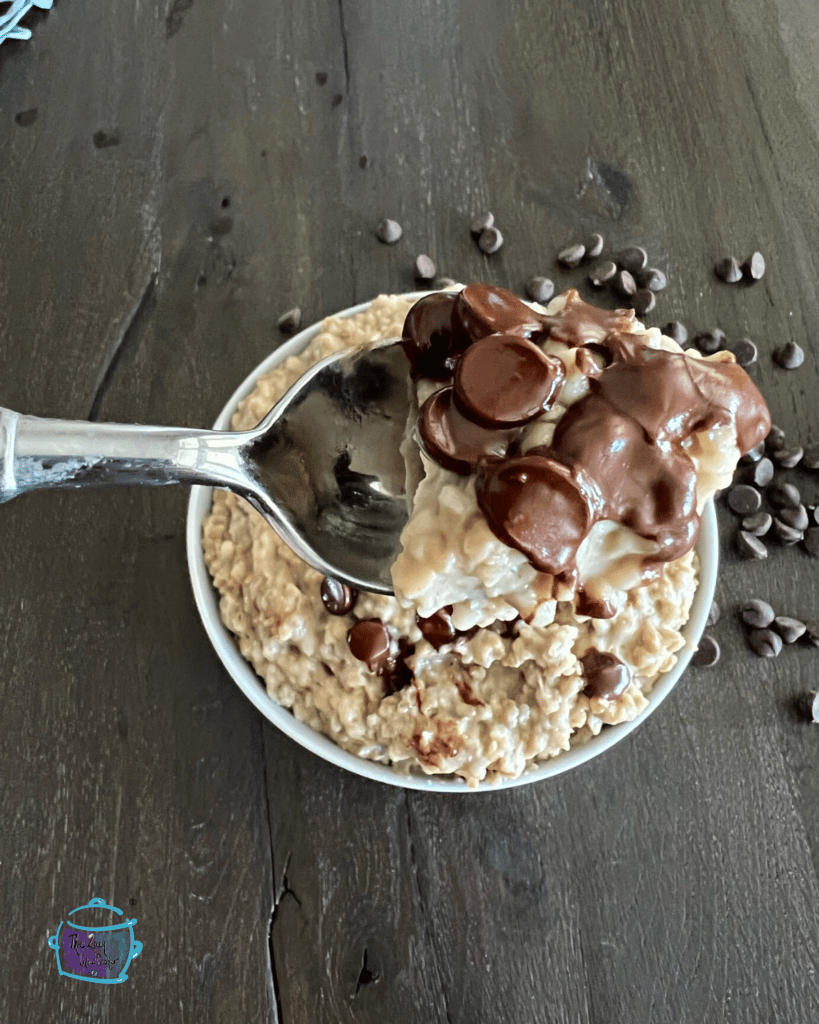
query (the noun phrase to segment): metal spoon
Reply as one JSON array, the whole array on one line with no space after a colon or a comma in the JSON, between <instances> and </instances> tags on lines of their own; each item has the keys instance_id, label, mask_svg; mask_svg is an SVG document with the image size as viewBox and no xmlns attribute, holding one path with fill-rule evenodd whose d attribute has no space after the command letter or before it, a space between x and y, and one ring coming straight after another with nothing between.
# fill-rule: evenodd
<instances>
[{"instance_id":1,"label":"metal spoon","mask_svg":"<svg viewBox=\"0 0 819 1024\"><path fill-rule=\"evenodd\" d=\"M390 567L399 551L399 537L408 516L405 461L399 450L413 405L408 363L398 341L386 341L371 350L330 356L302 376L255 428L244 433L43 419L0 409L0 502L34 489L123 484L202 484L226 488L240 495L256 508L294 551L322 573L354 587L379 593L392 594Z\"/></svg>"}]
</instances>

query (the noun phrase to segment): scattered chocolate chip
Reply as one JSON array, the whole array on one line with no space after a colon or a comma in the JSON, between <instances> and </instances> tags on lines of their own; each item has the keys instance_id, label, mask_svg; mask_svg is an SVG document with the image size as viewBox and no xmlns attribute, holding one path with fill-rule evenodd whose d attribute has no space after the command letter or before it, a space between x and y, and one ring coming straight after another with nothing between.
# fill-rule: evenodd
<instances>
[{"instance_id":1,"label":"scattered chocolate chip","mask_svg":"<svg viewBox=\"0 0 819 1024\"><path fill-rule=\"evenodd\" d=\"M480 235L486 229L494 226L494 217L492 213L487 211L476 216L470 223L470 230L473 235Z\"/></svg>"},{"instance_id":2,"label":"scattered chocolate chip","mask_svg":"<svg viewBox=\"0 0 819 1024\"><path fill-rule=\"evenodd\" d=\"M321 86L325 85L328 79L328 75L327 72L321 71L317 71L315 74L315 80L318 85Z\"/></svg>"},{"instance_id":3,"label":"scattered chocolate chip","mask_svg":"<svg viewBox=\"0 0 819 1024\"><path fill-rule=\"evenodd\" d=\"M557 258L558 263L568 268L576 268L581 262L585 255L585 248L581 243L567 247L559 252Z\"/></svg>"},{"instance_id":4,"label":"scattered chocolate chip","mask_svg":"<svg viewBox=\"0 0 819 1024\"><path fill-rule=\"evenodd\" d=\"M658 292L664 290L667 286L668 282L667 277L662 271L656 268L647 268L637 273L635 278L639 286L654 292Z\"/></svg>"},{"instance_id":5,"label":"scattered chocolate chip","mask_svg":"<svg viewBox=\"0 0 819 1024\"><path fill-rule=\"evenodd\" d=\"M691 664L699 668L709 668L715 666L719 660L721 652L719 643L715 638L706 633L702 637L698 646L691 659Z\"/></svg>"},{"instance_id":6,"label":"scattered chocolate chip","mask_svg":"<svg viewBox=\"0 0 819 1024\"><path fill-rule=\"evenodd\" d=\"M807 507L807 509L809 520L809 526L819 526L819 506L812 505Z\"/></svg>"},{"instance_id":7,"label":"scattered chocolate chip","mask_svg":"<svg viewBox=\"0 0 819 1024\"><path fill-rule=\"evenodd\" d=\"M749 560L754 559L761 560L766 558L768 554L767 548L759 538L753 534L740 530L737 535L736 544L738 552L742 558Z\"/></svg>"},{"instance_id":8,"label":"scattered chocolate chip","mask_svg":"<svg viewBox=\"0 0 819 1024\"><path fill-rule=\"evenodd\" d=\"M785 433L781 428L773 424L765 440L765 444L767 449L772 452L784 447L786 443L785 437Z\"/></svg>"},{"instance_id":9,"label":"scattered chocolate chip","mask_svg":"<svg viewBox=\"0 0 819 1024\"><path fill-rule=\"evenodd\" d=\"M742 522L742 530L758 537L764 536L770 530L772 523L772 517L768 512L760 511L753 515L746 517Z\"/></svg>"},{"instance_id":10,"label":"scattered chocolate chip","mask_svg":"<svg viewBox=\"0 0 819 1024\"><path fill-rule=\"evenodd\" d=\"M479 248L486 254L492 254L499 250L502 246L504 241L502 234L495 226L484 228L478 239Z\"/></svg>"},{"instance_id":11,"label":"scattered chocolate chip","mask_svg":"<svg viewBox=\"0 0 819 1024\"><path fill-rule=\"evenodd\" d=\"M16 124L21 127L29 127L36 122L38 112L38 108L34 107L16 114L14 119Z\"/></svg>"},{"instance_id":12,"label":"scattered chocolate chip","mask_svg":"<svg viewBox=\"0 0 819 1024\"><path fill-rule=\"evenodd\" d=\"M819 647L819 619L815 620L808 620L806 623L806 632L804 636L805 640L815 646Z\"/></svg>"},{"instance_id":13,"label":"scattered chocolate chip","mask_svg":"<svg viewBox=\"0 0 819 1024\"><path fill-rule=\"evenodd\" d=\"M732 257L727 257L718 261L714 268L716 276L721 280L727 283L736 283L742 279L743 273L738 261Z\"/></svg>"},{"instance_id":14,"label":"scattered chocolate chip","mask_svg":"<svg viewBox=\"0 0 819 1024\"><path fill-rule=\"evenodd\" d=\"M785 644L792 644L805 634L806 630L806 624L796 619L786 616L777 616L774 620L773 627L781 637Z\"/></svg>"},{"instance_id":15,"label":"scattered chocolate chip","mask_svg":"<svg viewBox=\"0 0 819 1024\"><path fill-rule=\"evenodd\" d=\"M588 278L591 284L596 287L602 287L614 278L617 273L617 265L612 261L603 261L595 266L589 271Z\"/></svg>"},{"instance_id":16,"label":"scattered chocolate chip","mask_svg":"<svg viewBox=\"0 0 819 1024\"><path fill-rule=\"evenodd\" d=\"M772 461L768 457L763 457L758 460L754 466L751 476L753 483L758 487L767 487L772 481L774 477L774 466Z\"/></svg>"},{"instance_id":17,"label":"scattered chocolate chip","mask_svg":"<svg viewBox=\"0 0 819 1024\"><path fill-rule=\"evenodd\" d=\"M785 447L773 453L773 458L779 466L790 469L798 465L802 458L804 453L802 447Z\"/></svg>"},{"instance_id":18,"label":"scattered chocolate chip","mask_svg":"<svg viewBox=\"0 0 819 1024\"><path fill-rule=\"evenodd\" d=\"M757 347L754 342L749 339L742 339L733 345L730 349L734 355L738 364L744 368L755 363L758 357L758 352Z\"/></svg>"},{"instance_id":19,"label":"scattered chocolate chip","mask_svg":"<svg viewBox=\"0 0 819 1024\"><path fill-rule=\"evenodd\" d=\"M613 286L616 292L623 298L631 298L636 294L637 288L636 283L631 273L627 269L622 269L617 273L613 279Z\"/></svg>"},{"instance_id":20,"label":"scattered chocolate chip","mask_svg":"<svg viewBox=\"0 0 819 1024\"><path fill-rule=\"evenodd\" d=\"M278 318L277 325L280 331L285 334L291 334L298 330L301 323L301 319L302 315L299 307L294 307Z\"/></svg>"},{"instance_id":21,"label":"scattered chocolate chip","mask_svg":"<svg viewBox=\"0 0 819 1024\"><path fill-rule=\"evenodd\" d=\"M622 269L633 275L644 269L647 264L647 255L646 250L640 247L633 246L623 249L617 256L617 262Z\"/></svg>"},{"instance_id":22,"label":"scattered chocolate chip","mask_svg":"<svg viewBox=\"0 0 819 1024\"><path fill-rule=\"evenodd\" d=\"M673 321L666 324L662 329L662 334L669 337L682 347L688 341L688 332L686 327L679 321Z\"/></svg>"},{"instance_id":23,"label":"scattered chocolate chip","mask_svg":"<svg viewBox=\"0 0 819 1024\"><path fill-rule=\"evenodd\" d=\"M802 539L803 545L807 553L812 557L819 558L819 526L811 527L804 531Z\"/></svg>"},{"instance_id":24,"label":"scattered chocolate chip","mask_svg":"<svg viewBox=\"0 0 819 1024\"><path fill-rule=\"evenodd\" d=\"M783 545L788 546L798 543L803 537L803 531L794 528L776 516L773 520L773 532L776 537Z\"/></svg>"},{"instance_id":25,"label":"scattered chocolate chip","mask_svg":"<svg viewBox=\"0 0 819 1024\"><path fill-rule=\"evenodd\" d=\"M721 610L719 604L714 600L711 605L706 622L706 628L714 626L719 622L721 615Z\"/></svg>"},{"instance_id":26,"label":"scattered chocolate chip","mask_svg":"<svg viewBox=\"0 0 819 1024\"><path fill-rule=\"evenodd\" d=\"M656 305L656 299L654 291L644 288L639 288L632 298L632 306L638 316L642 316L652 311Z\"/></svg>"},{"instance_id":27,"label":"scattered chocolate chip","mask_svg":"<svg viewBox=\"0 0 819 1024\"><path fill-rule=\"evenodd\" d=\"M803 364L805 357L803 349L794 341L788 341L781 347L774 351L773 356L776 363L783 368L789 370L797 369Z\"/></svg>"},{"instance_id":28,"label":"scattered chocolate chip","mask_svg":"<svg viewBox=\"0 0 819 1024\"><path fill-rule=\"evenodd\" d=\"M555 289L553 281L545 277L536 276L529 279L525 288L527 296L533 301L537 302L544 305L548 303L554 295Z\"/></svg>"},{"instance_id":29,"label":"scattered chocolate chip","mask_svg":"<svg viewBox=\"0 0 819 1024\"><path fill-rule=\"evenodd\" d=\"M744 516L752 515L760 510L762 501L759 491L752 486L745 484L739 484L731 488L728 493L728 504L730 509L737 514Z\"/></svg>"},{"instance_id":30,"label":"scattered chocolate chip","mask_svg":"<svg viewBox=\"0 0 819 1024\"><path fill-rule=\"evenodd\" d=\"M369 158L365 155L361 155L359 159L359 166L362 170L367 168L369 163Z\"/></svg>"},{"instance_id":31,"label":"scattered chocolate chip","mask_svg":"<svg viewBox=\"0 0 819 1024\"><path fill-rule=\"evenodd\" d=\"M765 628L771 625L775 618L775 613L772 607L766 602L759 599L751 599L740 606L740 619L747 625L756 628Z\"/></svg>"},{"instance_id":32,"label":"scattered chocolate chip","mask_svg":"<svg viewBox=\"0 0 819 1024\"><path fill-rule=\"evenodd\" d=\"M457 283L454 279L447 277L437 277L433 283L433 287L437 290L445 290L454 287Z\"/></svg>"},{"instance_id":33,"label":"scattered chocolate chip","mask_svg":"<svg viewBox=\"0 0 819 1024\"><path fill-rule=\"evenodd\" d=\"M403 228L397 221L390 219L383 219L379 224L376 233L379 240L385 244L392 245L399 241L403 234Z\"/></svg>"},{"instance_id":34,"label":"scattered chocolate chip","mask_svg":"<svg viewBox=\"0 0 819 1024\"><path fill-rule=\"evenodd\" d=\"M763 456L765 449L764 441L763 441L743 455L740 458L739 462L743 464L750 464L758 462Z\"/></svg>"},{"instance_id":35,"label":"scattered chocolate chip","mask_svg":"<svg viewBox=\"0 0 819 1024\"><path fill-rule=\"evenodd\" d=\"M343 615L352 610L357 601L358 591L331 577L326 577L322 580L320 591L322 602L326 610L333 615Z\"/></svg>"},{"instance_id":36,"label":"scattered chocolate chip","mask_svg":"<svg viewBox=\"0 0 819 1024\"><path fill-rule=\"evenodd\" d=\"M813 698L811 706L811 715L813 723L819 723L819 692Z\"/></svg>"},{"instance_id":37,"label":"scattered chocolate chip","mask_svg":"<svg viewBox=\"0 0 819 1024\"><path fill-rule=\"evenodd\" d=\"M755 252L744 261L741 268L746 279L753 282L760 280L764 275L766 267L764 258L759 251Z\"/></svg>"},{"instance_id":38,"label":"scattered chocolate chip","mask_svg":"<svg viewBox=\"0 0 819 1024\"><path fill-rule=\"evenodd\" d=\"M604 244L604 240L602 235L598 233L593 233L585 239L583 244L585 251L585 258L592 259L599 257L603 250Z\"/></svg>"},{"instance_id":39,"label":"scattered chocolate chip","mask_svg":"<svg viewBox=\"0 0 819 1024\"><path fill-rule=\"evenodd\" d=\"M819 469L819 447L818 443L813 445L809 445L804 451L802 462L803 468L812 470Z\"/></svg>"},{"instance_id":40,"label":"scattered chocolate chip","mask_svg":"<svg viewBox=\"0 0 819 1024\"><path fill-rule=\"evenodd\" d=\"M695 336L692 343L695 348L705 354L713 354L724 347L726 339L725 333L720 328L713 328L707 331L701 332Z\"/></svg>"},{"instance_id":41,"label":"scattered chocolate chip","mask_svg":"<svg viewBox=\"0 0 819 1024\"><path fill-rule=\"evenodd\" d=\"M96 131L92 137L94 146L99 149L103 149L118 146L121 140L119 129L114 128L111 132L100 130Z\"/></svg>"},{"instance_id":42,"label":"scattered chocolate chip","mask_svg":"<svg viewBox=\"0 0 819 1024\"><path fill-rule=\"evenodd\" d=\"M757 656L769 658L778 656L781 652L783 644L781 637L771 629L753 629L748 636L748 643L752 650Z\"/></svg>"},{"instance_id":43,"label":"scattered chocolate chip","mask_svg":"<svg viewBox=\"0 0 819 1024\"><path fill-rule=\"evenodd\" d=\"M766 492L766 498L771 505L776 508L797 508L801 503L801 496L799 490L795 485L788 483L777 483L771 485Z\"/></svg>"},{"instance_id":44,"label":"scattered chocolate chip","mask_svg":"<svg viewBox=\"0 0 819 1024\"><path fill-rule=\"evenodd\" d=\"M416 279L423 281L432 281L436 275L436 265L428 255L422 254L416 258L414 265L414 272Z\"/></svg>"}]
</instances>

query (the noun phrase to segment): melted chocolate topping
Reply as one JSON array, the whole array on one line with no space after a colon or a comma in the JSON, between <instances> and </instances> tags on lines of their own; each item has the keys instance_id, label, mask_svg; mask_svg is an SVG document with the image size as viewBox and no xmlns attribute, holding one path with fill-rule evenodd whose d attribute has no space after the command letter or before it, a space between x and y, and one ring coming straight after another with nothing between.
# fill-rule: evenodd
<instances>
[{"instance_id":1,"label":"melted chocolate topping","mask_svg":"<svg viewBox=\"0 0 819 1024\"><path fill-rule=\"evenodd\" d=\"M424 297L414 304L407 315L403 328L402 347L410 363L412 378L424 377L434 380L449 380L457 357L457 352L451 351L453 312L458 297L455 293L438 292Z\"/></svg>"},{"instance_id":2,"label":"melted chocolate topping","mask_svg":"<svg viewBox=\"0 0 819 1024\"><path fill-rule=\"evenodd\" d=\"M320 591L322 602L326 610L333 615L343 615L352 610L357 601L358 591L331 577L325 577L322 581Z\"/></svg>"},{"instance_id":3,"label":"melted chocolate topping","mask_svg":"<svg viewBox=\"0 0 819 1024\"><path fill-rule=\"evenodd\" d=\"M418 418L418 431L422 442L430 457L447 469L460 475L469 475L480 462L487 458L503 458L519 435L519 430L492 430L476 424L461 415L453 402L453 387L446 387L430 396L422 406Z\"/></svg>"},{"instance_id":4,"label":"melted chocolate topping","mask_svg":"<svg viewBox=\"0 0 819 1024\"><path fill-rule=\"evenodd\" d=\"M610 699L620 696L627 688L631 681L630 669L614 654L592 648L580 658L586 682L583 692L589 697Z\"/></svg>"},{"instance_id":5,"label":"melted chocolate topping","mask_svg":"<svg viewBox=\"0 0 819 1024\"><path fill-rule=\"evenodd\" d=\"M497 334L510 334L528 338L545 333L543 318L508 290L479 284L467 285L457 296L453 314L453 329L459 350L464 350L473 342L488 335Z\"/></svg>"},{"instance_id":6,"label":"melted chocolate topping","mask_svg":"<svg viewBox=\"0 0 819 1024\"><path fill-rule=\"evenodd\" d=\"M351 653L359 660L366 663L369 671L384 678L385 693L388 695L396 692L412 682L413 674L406 661L414 652L414 646L405 637L399 638L397 654L393 653L390 633L380 618L358 620L348 632L347 638Z\"/></svg>"}]
</instances>

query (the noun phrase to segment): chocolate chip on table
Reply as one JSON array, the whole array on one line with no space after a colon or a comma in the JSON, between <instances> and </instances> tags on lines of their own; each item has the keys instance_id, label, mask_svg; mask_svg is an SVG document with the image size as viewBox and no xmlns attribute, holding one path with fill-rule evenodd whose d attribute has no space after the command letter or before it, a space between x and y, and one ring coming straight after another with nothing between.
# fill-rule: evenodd
<instances>
[{"instance_id":1,"label":"chocolate chip on table","mask_svg":"<svg viewBox=\"0 0 819 1024\"><path fill-rule=\"evenodd\" d=\"M633 275L643 270L647 264L647 253L642 247L632 246L624 249L617 254L617 262L622 269Z\"/></svg>"},{"instance_id":2,"label":"chocolate chip on table","mask_svg":"<svg viewBox=\"0 0 819 1024\"><path fill-rule=\"evenodd\" d=\"M673 321L668 323L661 329L663 335L669 337L682 347L688 341L688 332L686 327L679 321Z\"/></svg>"},{"instance_id":3,"label":"chocolate chip on table","mask_svg":"<svg viewBox=\"0 0 819 1024\"><path fill-rule=\"evenodd\" d=\"M813 698L811 708L811 715L813 723L819 723L819 693L816 693Z\"/></svg>"},{"instance_id":4,"label":"chocolate chip on table","mask_svg":"<svg viewBox=\"0 0 819 1024\"><path fill-rule=\"evenodd\" d=\"M802 542L807 553L814 558L819 558L819 526L811 527L804 531Z\"/></svg>"},{"instance_id":5,"label":"chocolate chip on table","mask_svg":"<svg viewBox=\"0 0 819 1024\"><path fill-rule=\"evenodd\" d=\"M755 536L760 537L765 535L770 530L773 519L769 512L760 511L752 515L747 517L742 520L742 530Z\"/></svg>"},{"instance_id":6,"label":"chocolate chip on table","mask_svg":"<svg viewBox=\"0 0 819 1024\"><path fill-rule=\"evenodd\" d=\"M768 457L763 457L757 461L749 477L757 487L767 487L772 481L774 477L774 466L772 461Z\"/></svg>"},{"instance_id":7,"label":"chocolate chip on table","mask_svg":"<svg viewBox=\"0 0 819 1024\"><path fill-rule=\"evenodd\" d=\"M555 289L554 283L551 279L544 277L537 276L529 279L525 288L527 296L533 301L537 302L544 305L548 303L554 295Z\"/></svg>"},{"instance_id":8,"label":"chocolate chip on table","mask_svg":"<svg viewBox=\"0 0 819 1024\"><path fill-rule=\"evenodd\" d=\"M739 462L743 464L750 464L758 462L764 454L765 450L764 440L740 457Z\"/></svg>"},{"instance_id":9,"label":"chocolate chip on table","mask_svg":"<svg viewBox=\"0 0 819 1024\"><path fill-rule=\"evenodd\" d=\"M622 269L617 273L613 279L613 286L615 291L623 298L631 298L636 294L637 288L636 283L631 273L627 269Z\"/></svg>"},{"instance_id":10,"label":"chocolate chip on table","mask_svg":"<svg viewBox=\"0 0 819 1024\"><path fill-rule=\"evenodd\" d=\"M804 636L805 640L815 646L819 647L819 620L808 620L806 623L806 632Z\"/></svg>"},{"instance_id":11,"label":"chocolate chip on table","mask_svg":"<svg viewBox=\"0 0 819 1024\"><path fill-rule=\"evenodd\" d=\"M766 497L769 503L775 508L797 508L801 503L801 496L799 490L795 485L788 483L777 483L771 485L766 492Z\"/></svg>"},{"instance_id":12,"label":"chocolate chip on table","mask_svg":"<svg viewBox=\"0 0 819 1024\"><path fill-rule=\"evenodd\" d=\"M416 279L424 281L432 281L436 275L436 265L428 255L422 254L416 258L414 265L414 272Z\"/></svg>"},{"instance_id":13,"label":"chocolate chip on table","mask_svg":"<svg viewBox=\"0 0 819 1024\"><path fill-rule=\"evenodd\" d=\"M714 637L706 633L702 637L698 646L691 659L691 664L696 667L701 668L709 668L715 666L719 660L721 652L719 643Z\"/></svg>"},{"instance_id":14,"label":"chocolate chip on table","mask_svg":"<svg viewBox=\"0 0 819 1024\"><path fill-rule=\"evenodd\" d=\"M812 470L819 469L819 444L812 445L809 445L804 451L802 462L803 468Z\"/></svg>"},{"instance_id":15,"label":"chocolate chip on table","mask_svg":"<svg viewBox=\"0 0 819 1024\"><path fill-rule=\"evenodd\" d=\"M803 537L803 531L790 526L780 518L776 517L773 520L773 532L776 537L783 545L788 546L798 543Z\"/></svg>"},{"instance_id":16,"label":"chocolate chip on table","mask_svg":"<svg viewBox=\"0 0 819 1024\"><path fill-rule=\"evenodd\" d=\"M807 507L809 522L809 526L819 526L819 506L812 505Z\"/></svg>"},{"instance_id":17,"label":"chocolate chip on table","mask_svg":"<svg viewBox=\"0 0 819 1024\"><path fill-rule=\"evenodd\" d=\"M742 279L743 273L738 260L732 257L726 257L717 262L714 269L717 277L721 280L727 283L736 283Z\"/></svg>"},{"instance_id":18,"label":"chocolate chip on table","mask_svg":"<svg viewBox=\"0 0 819 1024\"><path fill-rule=\"evenodd\" d=\"M488 211L480 214L473 218L470 224L470 232L474 235L480 235L486 228L490 228L494 226L494 215Z\"/></svg>"},{"instance_id":19,"label":"chocolate chip on table","mask_svg":"<svg viewBox=\"0 0 819 1024\"><path fill-rule=\"evenodd\" d=\"M753 629L748 636L748 643L754 653L760 657L776 657L781 653L783 642L781 637L771 629Z\"/></svg>"},{"instance_id":20,"label":"chocolate chip on table","mask_svg":"<svg viewBox=\"0 0 819 1024\"><path fill-rule=\"evenodd\" d=\"M758 357L758 352L757 347L754 342L746 338L740 340L731 346L730 350L734 355L738 364L742 367L746 367L755 363Z\"/></svg>"},{"instance_id":21,"label":"chocolate chip on table","mask_svg":"<svg viewBox=\"0 0 819 1024\"><path fill-rule=\"evenodd\" d=\"M278 318L277 325L280 331L285 334L291 334L298 330L301 323L302 314L299 307L295 307Z\"/></svg>"},{"instance_id":22,"label":"chocolate chip on table","mask_svg":"<svg viewBox=\"0 0 819 1024\"><path fill-rule=\"evenodd\" d=\"M585 247L581 244L575 244L564 249L559 252L557 258L557 262L563 266L569 268L577 268L585 256Z\"/></svg>"},{"instance_id":23,"label":"chocolate chip on table","mask_svg":"<svg viewBox=\"0 0 819 1024\"><path fill-rule=\"evenodd\" d=\"M495 226L484 228L478 239L478 246L485 254L492 254L498 251L502 247L504 240L502 234Z\"/></svg>"},{"instance_id":24,"label":"chocolate chip on table","mask_svg":"<svg viewBox=\"0 0 819 1024\"><path fill-rule=\"evenodd\" d=\"M726 337L724 332L718 328L713 328L696 335L693 340L693 347L705 354L714 354L725 346Z\"/></svg>"},{"instance_id":25,"label":"chocolate chip on table","mask_svg":"<svg viewBox=\"0 0 819 1024\"><path fill-rule=\"evenodd\" d=\"M773 458L779 466L790 469L799 464L803 457L804 451L800 446L794 447L786 447L773 452Z\"/></svg>"},{"instance_id":26,"label":"chocolate chip on table","mask_svg":"<svg viewBox=\"0 0 819 1024\"><path fill-rule=\"evenodd\" d=\"M454 287L457 283L454 279L447 277L437 277L433 283L433 287L438 290L445 290Z\"/></svg>"},{"instance_id":27,"label":"chocolate chip on table","mask_svg":"<svg viewBox=\"0 0 819 1024\"><path fill-rule=\"evenodd\" d=\"M744 603L740 608L740 619L747 625L756 628L765 628L771 625L775 618L775 613L773 609L767 602L754 598Z\"/></svg>"},{"instance_id":28,"label":"chocolate chip on table","mask_svg":"<svg viewBox=\"0 0 819 1024\"><path fill-rule=\"evenodd\" d=\"M806 624L796 619L786 616L777 616L774 620L773 627L781 637L785 644L792 644L802 637L806 631Z\"/></svg>"},{"instance_id":29,"label":"chocolate chip on table","mask_svg":"<svg viewBox=\"0 0 819 1024\"><path fill-rule=\"evenodd\" d=\"M376 233L379 240L385 244L394 244L399 241L403 234L403 228L397 221L389 219L383 219L379 224Z\"/></svg>"},{"instance_id":30,"label":"chocolate chip on table","mask_svg":"<svg viewBox=\"0 0 819 1024\"><path fill-rule=\"evenodd\" d=\"M358 591L331 577L324 577L320 589L321 600L326 610L333 615L343 615L352 610L357 601Z\"/></svg>"},{"instance_id":31,"label":"chocolate chip on table","mask_svg":"<svg viewBox=\"0 0 819 1024\"><path fill-rule=\"evenodd\" d=\"M706 621L706 628L714 626L719 622L721 615L721 610L719 605L714 599L710 607Z\"/></svg>"},{"instance_id":32,"label":"chocolate chip on table","mask_svg":"<svg viewBox=\"0 0 819 1024\"><path fill-rule=\"evenodd\" d=\"M732 487L728 493L728 507L737 514L744 516L752 515L760 510L762 501L761 494L752 486L745 484L739 484Z\"/></svg>"},{"instance_id":33,"label":"chocolate chip on table","mask_svg":"<svg viewBox=\"0 0 819 1024\"><path fill-rule=\"evenodd\" d=\"M664 290L668 284L667 276L660 270L656 268L647 268L635 274L635 278L640 288L644 288L654 292L658 292Z\"/></svg>"},{"instance_id":34,"label":"chocolate chip on table","mask_svg":"<svg viewBox=\"0 0 819 1024\"><path fill-rule=\"evenodd\" d=\"M760 280L764 275L766 267L765 260L761 253L756 251L744 261L741 268L746 279L752 282Z\"/></svg>"},{"instance_id":35,"label":"chocolate chip on table","mask_svg":"<svg viewBox=\"0 0 819 1024\"><path fill-rule=\"evenodd\" d=\"M774 351L773 356L776 363L783 368L789 370L797 369L803 364L805 357L803 349L794 341L788 341L782 346Z\"/></svg>"},{"instance_id":36,"label":"chocolate chip on table","mask_svg":"<svg viewBox=\"0 0 819 1024\"><path fill-rule=\"evenodd\" d=\"M765 443L767 450L772 452L778 450L786 446L785 433L781 428L773 424L766 438Z\"/></svg>"},{"instance_id":37,"label":"chocolate chip on table","mask_svg":"<svg viewBox=\"0 0 819 1024\"><path fill-rule=\"evenodd\" d=\"M736 545L738 552L742 558L749 560L753 559L760 560L767 558L768 554L767 546L755 535L742 530L737 532Z\"/></svg>"},{"instance_id":38,"label":"chocolate chip on table","mask_svg":"<svg viewBox=\"0 0 819 1024\"><path fill-rule=\"evenodd\" d=\"M602 235L598 233L592 233L585 239L583 243L585 251L585 258L592 259L599 257L603 250L604 244L604 239Z\"/></svg>"},{"instance_id":39,"label":"chocolate chip on table","mask_svg":"<svg viewBox=\"0 0 819 1024\"><path fill-rule=\"evenodd\" d=\"M617 265L612 261L603 261L594 266L588 273L588 279L593 286L598 287L602 287L613 279L617 273Z\"/></svg>"},{"instance_id":40,"label":"chocolate chip on table","mask_svg":"<svg viewBox=\"0 0 819 1024\"><path fill-rule=\"evenodd\" d=\"M656 305L656 297L654 291L644 288L638 288L632 299L631 304L638 316L642 316L652 311Z\"/></svg>"}]
</instances>

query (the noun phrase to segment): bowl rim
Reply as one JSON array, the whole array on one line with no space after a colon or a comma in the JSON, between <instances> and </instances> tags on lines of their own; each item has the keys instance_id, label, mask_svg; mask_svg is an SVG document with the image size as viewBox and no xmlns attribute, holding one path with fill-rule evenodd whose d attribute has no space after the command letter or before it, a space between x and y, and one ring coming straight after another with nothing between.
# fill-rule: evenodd
<instances>
[{"instance_id":1,"label":"bowl rim","mask_svg":"<svg viewBox=\"0 0 819 1024\"><path fill-rule=\"evenodd\" d=\"M648 707L632 721L605 727L597 736L526 771L516 778L482 782L472 788L459 776L404 774L385 764L367 760L340 747L333 740L297 719L290 710L278 704L267 693L264 682L240 652L235 637L220 620L218 597L202 554L202 524L210 509L213 487L192 486L186 520L186 549L190 578L197 609L211 644L230 676L257 709L273 724L293 740L326 761L364 777L398 787L429 792L490 793L526 785L554 777L594 759L627 737L664 701L684 673L704 631L716 587L719 552L717 523L713 500L707 502L702 512L700 536L695 547L699 558L699 578L689 617L681 630L685 643L673 668L659 677L647 699ZM298 354L322 330L323 320L305 328L275 349L245 377L229 398L214 423L214 430L229 430L232 415L238 403L252 391L259 377L292 355ZM372 299L330 315L346 319L368 309ZM429 291L402 293L403 298L418 300Z\"/></svg>"}]
</instances>

